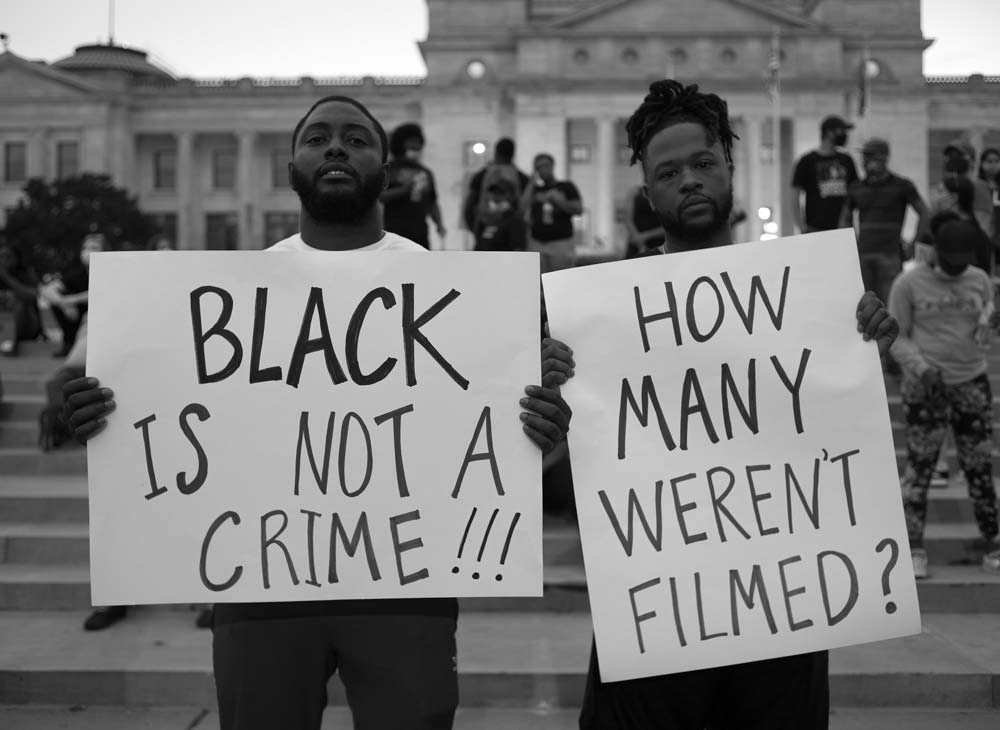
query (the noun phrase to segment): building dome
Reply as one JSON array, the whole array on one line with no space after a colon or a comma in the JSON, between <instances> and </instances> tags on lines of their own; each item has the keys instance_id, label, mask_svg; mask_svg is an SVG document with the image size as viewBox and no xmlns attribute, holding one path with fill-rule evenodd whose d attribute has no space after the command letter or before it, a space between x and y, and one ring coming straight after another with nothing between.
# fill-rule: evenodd
<instances>
[{"instance_id":1,"label":"building dome","mask_svg":"<svg viewBox=\"0 0 1000 730\"><path fill-rule=\"evenodd\" d=\"M123 72L136 80L147 80L170 81L176 80L171 74L147 60L147 53L140 50L114 45L93 44L76 47L74 54L53 63L54 67L62 71L79 72Z\"/></svg>"}]
</instances>

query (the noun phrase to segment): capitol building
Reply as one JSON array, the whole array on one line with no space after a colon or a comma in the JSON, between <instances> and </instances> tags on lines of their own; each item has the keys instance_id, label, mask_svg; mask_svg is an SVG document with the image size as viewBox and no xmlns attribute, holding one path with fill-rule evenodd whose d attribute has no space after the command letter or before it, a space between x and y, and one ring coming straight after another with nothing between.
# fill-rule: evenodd
<instances>
[{"instance_id":1,"label":"capitol building","mask_svg":"<svg viewBox=\"0 0 1000 730\"><path fill-rule=\"evenodd\" d=\"M260 249L298 229L298 200L288 187L286 169L294 124L318 97L335 94L351 95L367 105L388 130L408 120L422 124L427 138L424 161L435 172L451 250L467 247L467 235L459 229L459 207L466 179L489 160L495 140L504 135L517 140L517 164L526 170L538 151L554 155L558 176L574 181L585 204L579 223L582 244L597 250L623 247L622 210L626 196L640 182L638 169L629 167L624 124L652 81L669 75L727 98L737 135L735 193L738 204L752 213L736 234L741 241L758 238L765 229L756 211L767 207L783 235L793 233L788 214L789 184L794 158L818 145L820 119L834 113L856 123L849 149L856 154L865 136L885 137L892 146L891 168L912 179L923 194L940 178L942 150L950 139L965 135L977 149L1000 145L1000 77L926 77L922 55L932 42L921 31L920 0L428 0L428 35L419 45L428 70L425 78L176 78L139 49L121 45L84 45L52 64L24 58L9 50L0 55L0 227L29 177L57 178L84 172L105 173L132 193L181 249Z\"/></svg>"}]
</instances>

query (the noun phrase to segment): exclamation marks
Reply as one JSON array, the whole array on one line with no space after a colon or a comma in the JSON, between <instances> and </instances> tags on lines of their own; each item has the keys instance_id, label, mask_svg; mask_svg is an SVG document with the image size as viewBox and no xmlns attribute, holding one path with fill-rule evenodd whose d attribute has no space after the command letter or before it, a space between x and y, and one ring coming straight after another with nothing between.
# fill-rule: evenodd
<instances>
[{"instance_id":1,"label":"exclamation marks","mask_svg":"<svg viewBox=\"0 0 1000 730\"><path fill-rule=\"evenodd\" d=\"M493 510L486 526L476 560L477 563L481 563L495 523L500 512L498 508ZM499 566L504 566L506 561L513 535L521 515L518 511L513 517L505 538L499 562ZM466 543L477 514L478 509L474 507L471 512L462 536L456 560L461 561ZM477 571L472 573L472 578L477 581L481 574ZM458 566L453 566L452 574L457 574L461 571ZM498 581L502 581L503 575L498 572L494 578Z\"/></svg>"}]
</instances>

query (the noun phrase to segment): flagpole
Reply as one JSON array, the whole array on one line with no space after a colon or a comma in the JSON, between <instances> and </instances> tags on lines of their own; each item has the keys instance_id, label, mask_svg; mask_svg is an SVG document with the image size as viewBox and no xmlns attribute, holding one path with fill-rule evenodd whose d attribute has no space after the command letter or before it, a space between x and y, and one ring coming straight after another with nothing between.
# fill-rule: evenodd
<instances>
[{"instance_id":1,"label":"flagpole","mask_svg":"<svg viewBox=\"0 0 1000 730\"><path fill-rule=\"evenodd\" d=\"M772 150L773 196L773 219L778 225L778 236L783 234L782 176L781 163L781 100L780 77L780 27L774 26L772 36L772 43L769 66L771 81Z\"/></svg>"}]
</instances>

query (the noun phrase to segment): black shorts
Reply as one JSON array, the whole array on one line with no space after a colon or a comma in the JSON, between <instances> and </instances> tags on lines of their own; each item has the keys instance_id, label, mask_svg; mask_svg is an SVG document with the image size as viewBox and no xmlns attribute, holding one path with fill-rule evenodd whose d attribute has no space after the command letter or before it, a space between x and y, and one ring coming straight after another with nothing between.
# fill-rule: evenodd
<instances>
[{"instance_id":1,"label":"black shorts","mask_svg":"<svg viewBox=\"0 0 1000 730\"><path fill-rule=\"evenodd\" d=\"M723 667L609 683L601 683L596 650L592 647L586 691L580 718L580 730L827 730L829 722L828 652L824 651Z\"/></svg>"}]
</instances>

